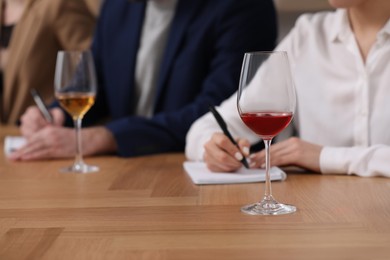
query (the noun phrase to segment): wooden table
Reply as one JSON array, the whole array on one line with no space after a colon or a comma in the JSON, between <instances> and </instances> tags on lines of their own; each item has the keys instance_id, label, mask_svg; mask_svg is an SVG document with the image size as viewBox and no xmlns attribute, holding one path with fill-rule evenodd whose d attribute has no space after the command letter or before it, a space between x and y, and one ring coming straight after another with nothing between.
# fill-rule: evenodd
<instances>
[{"instance_id":1,"label":"wooden table","mask_svg":"<svg viewBox=\"0 0 390 260\"><path fill-rule=\"evenodd\" d=\"M72 162L72 160L58 160L35 162L8 162L1 152L0 165L0 259L200 259L390 259L390 178L365 178L350 176L322 176L317 174L289 173L286 182L273 182L273 193L278 200L296 205L299 209L295 214L278 216L248 216L240 212L240 206L260 199L263 193L263 184L250 184L195 186L182 169L183 154L172 154L126 159L114 157L86 158L87 163L99 165L102 171L94 174L60 174L57 169ZM5 134L13 133L10 129L0 127L1 143Z\"/></svg>"}]
</instances>

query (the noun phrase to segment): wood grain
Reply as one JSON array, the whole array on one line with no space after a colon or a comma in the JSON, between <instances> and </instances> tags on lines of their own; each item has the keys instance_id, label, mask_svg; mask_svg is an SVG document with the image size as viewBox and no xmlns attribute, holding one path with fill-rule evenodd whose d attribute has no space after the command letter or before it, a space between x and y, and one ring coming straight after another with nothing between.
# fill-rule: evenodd
<instances>
[{"instance_id":1,"label":"wood grain","mask_svg":"<svg viewBox=\"0 0 390 260\"><path fill-rule=\"evenodd\" d=\"M60 174L57 170L73 160L57 160L34 162L9 162L1 152L0 165L0 259L305 259L390 259L390 179L332 175L328 176L307 173L289 172L287 180L283 182L273 182L273 193L278 200L296 205L299 209L295 214L279 216L246 216L239 211L242 205L259 200L263 193L263 184L209 185L200 186L194 185L184 171L182 165L185 159L183 154L170 154L130 158L121 158L110 156L86 158L89 163L99 165L101 169L97 174ZM17 134L16 129L0 127L1 142L6 134Z\"/></svg>"}]
</instances>

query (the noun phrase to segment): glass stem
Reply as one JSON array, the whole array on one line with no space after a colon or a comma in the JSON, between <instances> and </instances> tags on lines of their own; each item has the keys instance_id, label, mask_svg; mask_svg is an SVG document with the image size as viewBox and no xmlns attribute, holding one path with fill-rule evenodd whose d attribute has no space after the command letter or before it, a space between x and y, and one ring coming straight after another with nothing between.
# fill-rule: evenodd
<instances>
[{"instance_id":1,"label":"glass stem","mask_svg":"<svg viewBox=\"0 0 390 260\"><path fill-rule=\"evenodd\" d=\"M76 134L76 153L75 162L75 166L84 164L83 163L82 153L81 136L81 129L82 119L81 117L77 117L74 121L75 128Z\"/></svg>"},{"instance_id":2,"label":"glass stem","mask_svg":"<svg viewBox=\"0 0 390 260\"><path fill-rule=\"evenodd\" d=\"M270 174L270 148L272 140L273 139L266 139L268 140L264 140L265 149L266 153L265 161L266 171L265 192L264 197L265 200L272 200L272 192Z\"/></svg>"}]
</instances>

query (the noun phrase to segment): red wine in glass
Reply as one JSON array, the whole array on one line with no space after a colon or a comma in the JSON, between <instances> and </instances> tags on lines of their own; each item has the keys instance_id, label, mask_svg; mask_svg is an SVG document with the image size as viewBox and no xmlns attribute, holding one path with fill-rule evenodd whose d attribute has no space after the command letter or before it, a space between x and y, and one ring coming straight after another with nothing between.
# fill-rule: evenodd
<instances>
[{"instance_id":1,"label":"red wine in glass","mask_svg":"<svg viewBox=\"0 0 390 260\"><path fill-rule=\"evenodd\" d=\"M276 215L292 213L296 211L296 207L292 205L280 203L273 197L272 193L270 175L270 147L273 138L289 125L292 120L296 104L296 95L287 53L282 51L272 51L270 52L254 52L245 54L242 67L239 87L237 95L237 107L240 117L244 124L248 127L263 140L265 147L265 170L266 176L264 197L260 201L242 207L241 211L247 214L256 215Z\"/></svg>"},{"instance_id":2,"label":"red wine in glass","mask_svg":"<svg viewBox=\"0 0 390 260\"><path fill-rule=\"evenodd\" d=\"M290 112L284 112L269 111L265 112L250 112L244 113L240 115L242 120L251 130L264 139L271 139L278 134L287 127L292 119L293 114Z\"/></svg>"}]
</instances>

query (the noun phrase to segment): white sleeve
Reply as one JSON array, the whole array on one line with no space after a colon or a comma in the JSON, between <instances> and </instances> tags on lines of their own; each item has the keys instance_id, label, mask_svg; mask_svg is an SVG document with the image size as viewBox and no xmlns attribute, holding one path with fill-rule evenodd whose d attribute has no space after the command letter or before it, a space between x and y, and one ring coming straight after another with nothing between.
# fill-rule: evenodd
<instances>
[{"instance_id":1,"label":"white sleeve","mask_svg":"<svg viewBox=\"0 0 390 260\"><path fill-rule=\"evenodd\" d=\"M205 115L194 122L188 132L186 138L186 143L185 152L187 159L196 161L203 160L204 145L211 137L215 132L222 132L216 121L210 112ZM223 102L220 106L216 108L226 122L229 130L234 138L240 137L248 139L251 144L258 142L261 139L257 136L244 125L239 116L236 105L237 95L237 91L228 99ZM286 51L290 54L290 61L294 61L296 53L294 53L293 43L296 39L300 39L297 30L293 29L277 47L276 49Z\"/></svg>"},{"instance_id":2,"label":"white sleeve","mask_svg":"<svg viewBox=\"0 0 390 260\"><path fill-rule=\"evenodd\" d=\"M211 137L214 132L222 132L211 113L207 113L207 114L195 121L186 136L186 141L185 154L189 160L203 160L204 145ZM248 139L251 144L256 143L261 140L257 135L244 125L239 116L236 105L237 96L237 92L228 99L223 102L220 106L216 108L221 115L225 120L234 139L235 138L239 137ZM292 66L295 66L295 61L299 55L299 51L301 47L300 41L304 38L301 34L306 32L305 28L300 28L299 26L293 28L283 40L276 48L276 50L287 51ZM289 137L291 135L287 130L275 139L275 142ZM309 15L304 16L309 18Z\"/></svg>"},{"instance_id":3,"label":"white sleeve","mask_svg":"<svg viewBox=\"0 0 390 260\"><path fill-rule=\"evenodd\" d=\"M194 122L188 132L186 138L186 143L185 152L187 159L197 161L203 160L204 146L207 141L209 141L212 135L217 132L222 132L213 115L209 112ZM252 144L259 140L259 137L257 136L244 125L239 116L236 105L236 101L237 97L235 93L228 99L223 102L220 106L216 108L226 122L229 130L234 138L240 137L248 139Z\"/></svg>"},{"instance_id":4,"label":"white sleeve","mask_svg":"<svg viewBox=\"0 0 390 260\"><path fill-rule=\"evenodd\" d=\"M377 176L381 176L390 177L390 147L385 145L374 145L368 148L364 147L353 147L349 148L345 147L324 147L321 152L320 157L320 164L321 172L325 174L353 174L364 177Z\"/></svg>"},{"instance_id":5,"label":"white sleeve","mask_svg":"<svg viewBox=\"0 0 390 260\"><path fill-rule=\"evenodd\" d=\"M187 134L186 139L185 154L188 160L199 161L203 160L204 144L210 139L211 135L215 132L221 132L221 130L215 122L215 120L212 116L210 112L209 112L194 122L190 128Z\"/></svg>"}]
</instances>

